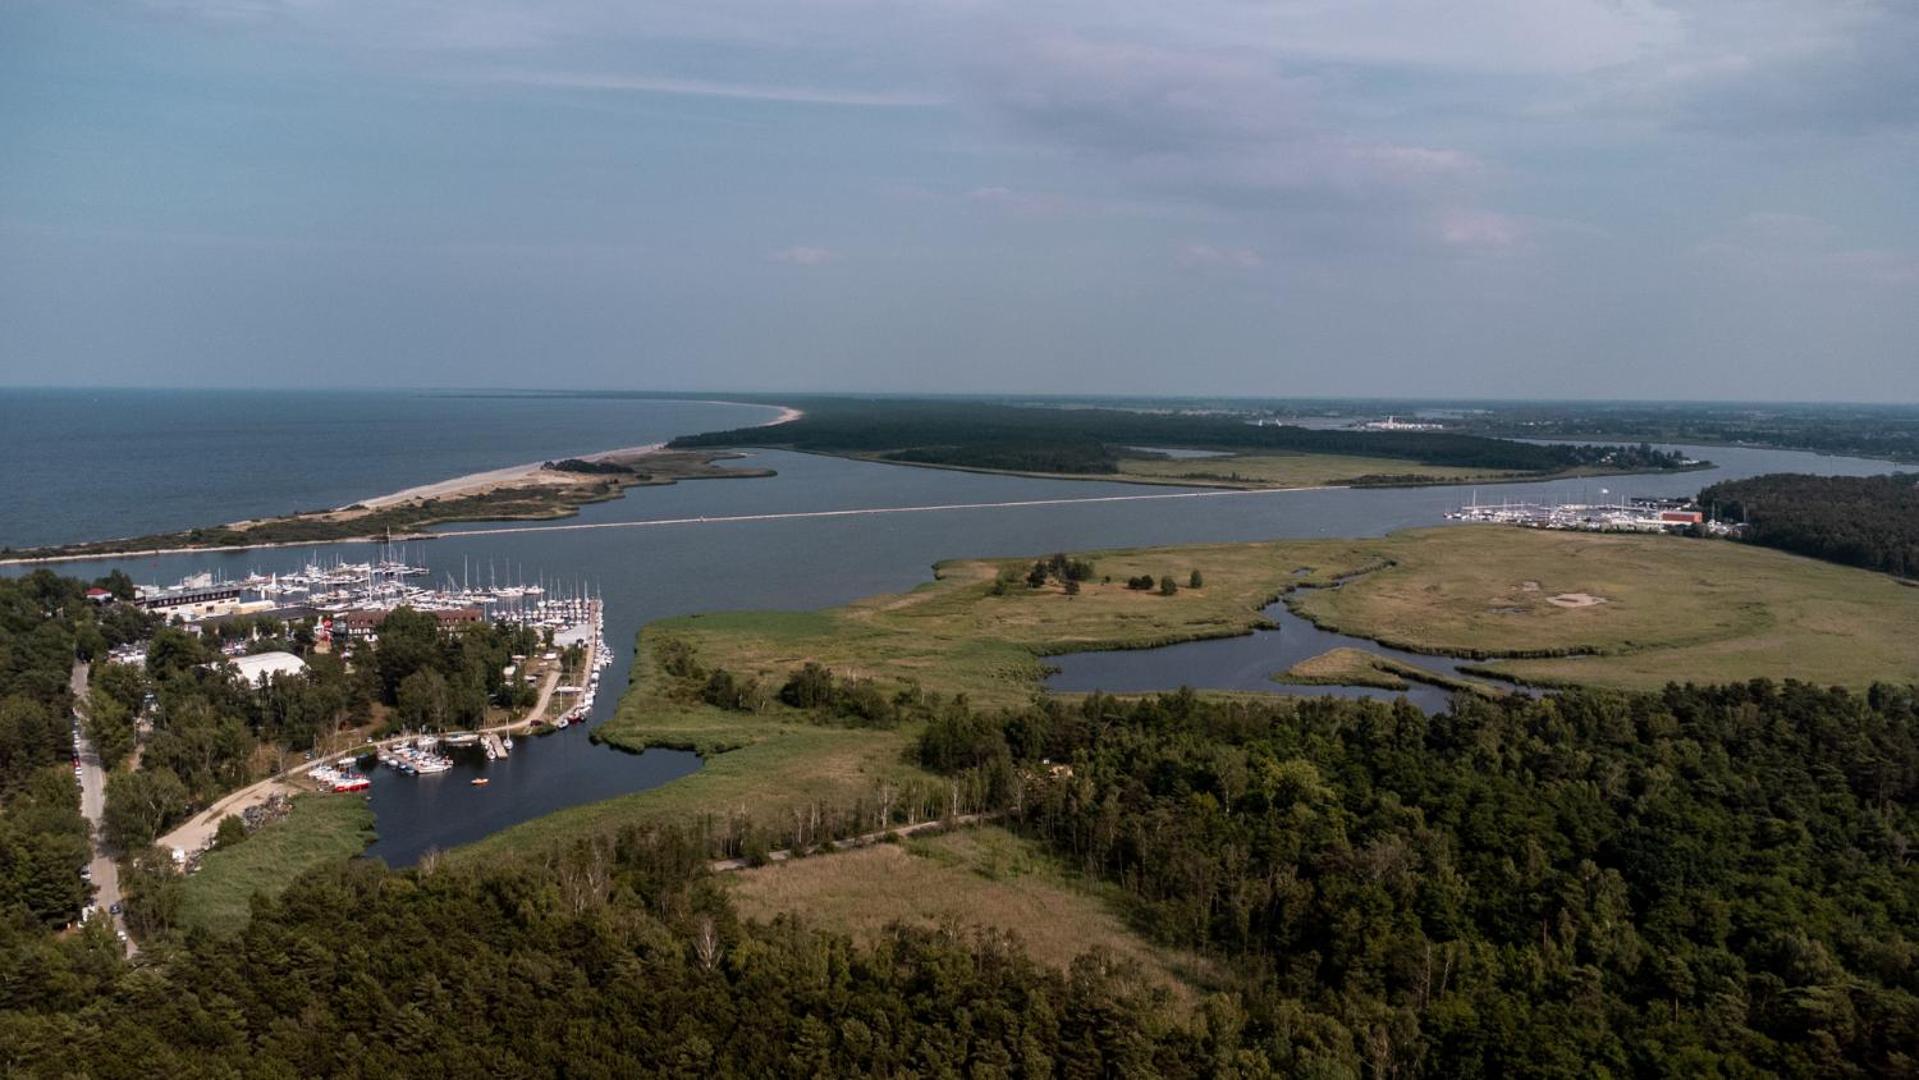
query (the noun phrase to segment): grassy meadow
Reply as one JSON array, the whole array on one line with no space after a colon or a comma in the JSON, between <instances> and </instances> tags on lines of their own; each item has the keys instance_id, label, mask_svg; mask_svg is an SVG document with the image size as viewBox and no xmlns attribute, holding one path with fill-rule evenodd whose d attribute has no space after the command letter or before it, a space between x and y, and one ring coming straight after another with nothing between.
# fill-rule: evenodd
<instances>
[{"instance_id":1,"label":"grassy meadow","mask_svg":"<svg viewBox=\"0 0 1919 1080\"><path fill-rule=\"evenodd\" d=\"M455 862L531 856L635 823L782 822L810 807L866 806L881 787L938 783L910 759L918 729L834 727L773 701L754 713L719 709L668 691L663 645L683 642L702 664L775 688L808 661L892 690L910 686L990 707L1022 704L1038 693L1046 656L1074 650L1139 647L1242 633L1260 624L1262 606L1302 585L1342 585L1294 593L1301 614L1345 632L1420 650L1484 657L1484 667L1511 677L1642 689L1673 680L1728 681L1764 676L1863 686L1876 679L1919 680L1919 591L1878 575L1739 544L1658 536L1581 534L1480 526L1416 530L1375 539L1253 543L1072 554L1095 561L1094 575L1073 595L1056 580L1027 588L1028 560L960 560L936 566L934 580L912 590L818 611L725 613L662 620L641 631L632 684L598 737L631 750L667 745L703 753L701 770L659 788L549 814L448 853ZM762 918L790 912L824 927L864 936L895 920L941 921L1014 930L1043 962L1064 963L1094 945L1139 962L1147 978L1189 1000L1195 968L1137 938L1110 899L1002 830L986 829L790 861L742 873L733 888L744 913ZM349 801L302 799L293 822L269 828L230 852L216 853L189 885L188 921L217 928L239 924L253 890L275 888L312 861L349 855L364 841ZM1281 680L1403 686L1407 668L1344 648L1302 662ZM313 843L276 842L274 829L303 834L313 815L336 815ZM1134 575L1169 576L1181 585L1172 596L1125 587ZM1196 569L1203 587L1185 587Z\"/></svg>"},{"instance_id":2,"label":"grassy meadow","mask_svg":"<svg viewBox=\"0 0 1919 1080\"><path fill-rule=\"evenodd\" d=\"M1741 544L1658 536L1547 531L1491 527L1423 529L1384 538L1375 550L1394 565L1337 589L1300 594L1296 610L1328 627L1416 650L1494 657L1533 657L1490 661L1485 668L1525 681L1578 683L1628 689L1655 689L1670 681L1723 682L1765 677L1862 687L1876 681L1919 681L1919 592L1886 576Z\"/></svg>"},{"instance_id":3,"label":"grassy meadow","mask_svg":"<svg viewBox=\"0 0 1919 1080\"><path fill-rule=\"evenodd\" d=\"M1378 482L1386 476L1405 484L1466 483L1489 483L1538 478L1537 474L1482 468L1430 465L1403 459L1330 454L1279 453L1271 454L1236 454L1218 457L1165 459L1123 457L1119 465L1119 479L1145 480L1207 486L1255 487L1302 487L1346 485L1356 482Z\"/></svg>"},{"instance_id":4,"label":"grassy meadow","mask_svg":"<svg viewBox=\"0 0 1919 1080\"><path fill-rule=\"evenodd\" d=\"M235 846L207 853L199 870L184 879L180 921L184 927L226 932L246 925L251 897L257 892L276 895L302 873L315 866L350 858L362 852L373 838L374 814L364 798L318 794L296 796L287 818L266 825Z\"/></svg>"},{"instance_id":5,"label":"grassy meadow","mask_svg":"<svg viewBox=\"0 0 1919 1080\"><path fill-rule=\"evenodd\" d=\"M996 827L981 827L760 867L727 875L732 895L743 916L765 920L787 914L808 925L871 941L894 923L990 929L1017 937L1035 961L1065 970L1079 955L1097 948L1138 965L1148 985L1166 988L1177 1000L1189 1005L1195 996L1187 981L1204 971L1198 959L1153 946L1134 935L1118 912L1118 891L1071 874L1031 842Z\"/></svg>"},{"instance_id":6,"label":"grassy meadow","mask_svg":"<svg viewBox=\"0 0 1919 1080\"><path fill-rule=\"evenodd\" d=\"M913 686L990 707L1019 705L1039 692L1045 656L1071 651L1139 647L1244 633L1261 623L1260 607L1300 585L1346 584L1294 594L1296 610L1330 628L1415 650L1484 658L1484 669L1510 678L1639 689L1676 681L1733 681L1763 676L1863 687L1876 679L1919 680L1919 592L1879 575L1749 546L1662 536L1558 532L1478 526L1414 530L1376 539L1231 544L1091 553L1096 575L1072 596L1056 581L1032 590L1021 580L997 589L1002 570L1023 575L1027 560L961 560L938 565L934 580L915 589L820 611L723 613L663 620L642 631L632 687L598 736L627 749L666 746L699 750L707 759L701 771L664 787L570 810L508 830L467 849L481 857L644 819L768 818L808 804L850 804L884 785L931 779L908 760L916 729L855 729L820 725L776 702L757 714L724 710L667 696L655 646L671 638L688 643L702 663L775 687L808 661L894 689ZM1398 688L1409 670L1344 649L1306 662L1281 677L1289 683L1351 682ZM1205 584L1168 596L1126 588L1126 578L1146 574L1186 582L1197 568Z\"/></svg>"}]
</instances>

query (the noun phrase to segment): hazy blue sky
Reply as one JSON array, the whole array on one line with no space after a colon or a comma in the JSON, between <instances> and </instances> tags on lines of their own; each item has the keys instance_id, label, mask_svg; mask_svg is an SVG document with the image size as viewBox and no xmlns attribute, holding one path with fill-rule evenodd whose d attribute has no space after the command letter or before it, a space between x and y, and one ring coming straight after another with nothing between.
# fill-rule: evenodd
<instances>
[{"instance_id":1,"label":"hazy blue sky","mask_svg":"<svg viewBox=\"0 0 1919 1080\"><path fill-rule=\"evenodd\" d=\"M409 385L1875 399L1919 400L1919 6L1911 0L1163 0L0 0L0 382L192 385Z\"/></svg>"}]
</instances>

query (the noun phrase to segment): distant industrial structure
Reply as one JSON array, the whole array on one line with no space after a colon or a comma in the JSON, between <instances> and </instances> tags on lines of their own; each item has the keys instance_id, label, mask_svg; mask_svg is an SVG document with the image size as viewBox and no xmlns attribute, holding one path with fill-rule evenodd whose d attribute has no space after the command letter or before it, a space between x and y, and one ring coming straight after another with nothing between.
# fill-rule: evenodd
<instances>
[{"instance_id":1,"label":"distant industrial structure","mask_svg":"<svg viewBox=\"0 0 1919 1080\"><path fill-rule=\"evenodd\" d=\"M1360 430L1373 431L1435 431L1444 430L1444 425L1437 422L1413 420L1402 420L1390 414L1386 419L1370 421L1356 425Z\"/></svg>"}]
</instances>

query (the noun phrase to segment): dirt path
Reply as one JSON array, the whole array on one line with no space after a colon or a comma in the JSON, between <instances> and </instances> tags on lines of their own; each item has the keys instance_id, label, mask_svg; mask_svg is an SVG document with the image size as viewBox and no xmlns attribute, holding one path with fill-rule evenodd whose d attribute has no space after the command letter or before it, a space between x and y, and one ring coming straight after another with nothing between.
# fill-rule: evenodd
<instances>
[{"instance_id":1,"label":"dirt path","mask_svg":"<svg viewBox=\"0 0 1919 1080\"><path fill-rule=\"evenodd\" d=\"M836 851L847 851L869 846L881 842L890 836L905 837L930 829L973 825L999 817L998 813L963 814L950 819L931 819L918 823L828 842L827 846ZM760 865L789 861L793 856L790 850L769 852L762 864L743 858L709 860L708 869L715 872L734 872Z\"/></svg>"},{"instance_id":2,"label":"dirt path","mask_svg":"<svg viewBox=\"0 0 1919 1080\"><path fill-rule=\"evenodd\" d=\"M234 792L217 801L205 811L191 818L157 841L164 848L175 848L190 853L203 849L212 841L221 820L230 815L237 815L252 807L263 804L275 795L294 795L304 790L279 777L274 777Z\"/></svg>"}]
</instances>

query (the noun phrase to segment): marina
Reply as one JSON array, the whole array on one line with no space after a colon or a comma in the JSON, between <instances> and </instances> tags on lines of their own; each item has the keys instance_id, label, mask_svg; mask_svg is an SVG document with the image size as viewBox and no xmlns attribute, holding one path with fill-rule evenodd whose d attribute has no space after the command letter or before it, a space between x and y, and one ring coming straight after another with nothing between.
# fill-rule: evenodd
<instances>
[{"instance_id":1,"label":"marina","mask_svg":"<svg viewBox=\"0 0 1919 1080\"><path fill-rule=\"evenodd\" d=\"M1480 503L1475 490L1471 502L1445 513L1448 521L1501 524L1532 528L1598 532L1681 533L1695 532L1721 537L1738 535L1742 525L1724 522L1686 498L1636 497L1598 503L1578 502L1549 503L1537 501L1504 499L1497 503Z\"/></svg>"}]
</instances>

